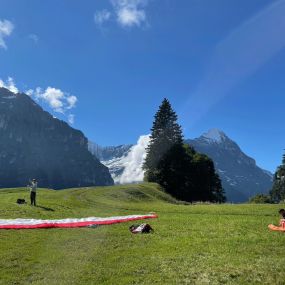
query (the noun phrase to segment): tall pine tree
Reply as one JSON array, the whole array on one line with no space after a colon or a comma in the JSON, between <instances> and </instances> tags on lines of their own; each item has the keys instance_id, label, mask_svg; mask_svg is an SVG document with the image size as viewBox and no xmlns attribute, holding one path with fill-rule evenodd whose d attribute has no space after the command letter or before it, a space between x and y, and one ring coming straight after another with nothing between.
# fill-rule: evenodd
<instances>
[{"instance_id":1,"label":"tall pine tree","mask_svg":"<svg viewBox=\"0 0 285 285\"><path fill-rule=\"evenodd\" d=\"M155 171L159 163L165 154L175 145L180 145L182 148L183 142L183 138L181 128L177 122L177 115L173 110L171 106L169 101L165 98L156 114L155 114L153 126L151 130L150 143L146 151L147 155L145 160L144 167L147 171Z\"/></svg>"},{"instance_id":2,"label":"tall pine tree","mask_svg":"<svg viewBox=\"0 0 285 285\"><path fill-rule=\"evenodd\" d=\"M163 186L165 190L176 197L182 199L184 190L183 167L186 155L183 146L183 137L180 125L177 122L177 115L173 110L170 103L167 99L164 99L157 112L155 115L153 126L151 130L150 142L146 151L147 155L143 167L145 171L145 180L151 182L156 182Z\"/></svg>"},{"instance_id":3,"label":"tall pine tree","mask_svg":"<svg viewBox=\"0 0 285 285\"><path fill-rule=\"evenodd\" d=\"M164 99L155 116L153 125L151 132L150 143L146 151L147 153L143 167L145 171L145 179L146 181L159 183L167 192L179 199L187 201L203 201L224 202L225 198L220 179L215 171L213 162L207 156L196 153L194 149L183 144L183 137L180 125L177 122L177 115L173 110L168 100Z\"/></svg>"}]
</instances>

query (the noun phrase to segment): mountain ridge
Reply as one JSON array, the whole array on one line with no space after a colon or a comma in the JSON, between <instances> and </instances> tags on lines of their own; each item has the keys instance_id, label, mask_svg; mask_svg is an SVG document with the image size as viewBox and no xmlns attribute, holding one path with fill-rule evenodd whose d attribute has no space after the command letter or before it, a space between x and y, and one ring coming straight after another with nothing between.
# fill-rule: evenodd
<instances>
[{"instance_id":1,"label":"mountain ridge","mask_svg":"<svg viewBox=\"0 0 285 285\"><path fill-rule=\"evenodd\" d=\"M268 171L263 169L256 165L256 161L251 157L244 153L236 142L229 138L224 132L217 129L212 129L197 138L191 140L191 138L185 141L197 151L205 154L213 159L217 172L222 180L223 186L226 190L227 197L229 201L239 202L243 202L252 196L262 193L263 194L267 194L272 186L272 174Z\"/></svg>"},{"instance_id":2,"label":"mountain ridge","mask_svg":"<svg viewBox=\"0 0 285 285\"><path fill-rule=\"evenodd\" d=\"M65 122L54 117L49 113L45 111L27 95L23 93L19 93L15 94L4 88L0 88L0 187L14 187L26 185L31 178L37 178L41 187L48 187L57 189L81 186L104 185L112 185L113 181L108 170L101 162L89 153L87 145L88 141L82 132L71 127Z\"/></svg>"},{"instance_id":3,"label":"mountain ridge","mask_svg":"<svg viewBox=\"0 0 285 285\"><path fill-rule=\"evenodd\" d=\"M216 170L220 176L223 186L226 191L227 198L229 202L242 202L247 201L250 197L259 193L267 194L272 185L272 174L267 170L265 170L257 166L255 160L243 152L236 142L232 140L222 131L216 128L210 130L199 137L194 139L186 139L185 142L191 145L197 151L205 154L212 158L214 162ZM102 160L101 162L106 165L109 169L115 182L119 183L126 164L126 157L136 157L138 154L127 155L134 150L133 145L120 145L122 146L112 147L116 151L116 155L112 156L111 152L109 147L109 159ZM101 147L100 151L104 151L104 147ZM142 180L136 180L132 182L139 182ZM134 164L134 160L128 163ZM121 157L117 154L120 153Z\"/></svg>"}]
</instances>

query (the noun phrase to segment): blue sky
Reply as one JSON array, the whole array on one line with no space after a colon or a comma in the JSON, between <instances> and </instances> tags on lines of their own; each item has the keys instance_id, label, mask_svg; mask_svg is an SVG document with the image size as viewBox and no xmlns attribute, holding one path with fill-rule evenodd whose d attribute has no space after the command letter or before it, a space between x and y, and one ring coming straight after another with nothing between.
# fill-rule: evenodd
<instances>
[{"instance_id":1,"label":"blue sky","mask_svg":"<svg viewBox=\"0 0 285 285\"><path fill-rule=\"evenodd\" d=\"M15 86L21 91L27 91L46 109L59 118L73 122L73 127L82 130L88 138L102 145L115 145L127 143L135 143L140 135L149 133L154 114L163 98L167 97L178 114L186 138L194 138L211 128L219 128L239 144L244 152L256 159L258 165L273 171L280 162L285 143L284 111L285 99L285 1L253 0L102 0L55 0L43 1L1 0L0 21L0 84Z\"/></svg>"}]
</instances>

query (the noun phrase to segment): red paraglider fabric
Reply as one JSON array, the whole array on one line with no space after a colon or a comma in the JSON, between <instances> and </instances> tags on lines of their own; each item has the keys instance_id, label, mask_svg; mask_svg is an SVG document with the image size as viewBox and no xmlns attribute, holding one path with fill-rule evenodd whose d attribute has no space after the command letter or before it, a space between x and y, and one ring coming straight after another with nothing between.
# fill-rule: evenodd
<instances>
[{"instance_id":1,"label":"red paraglider fabric","mask_svg":"<svg viewBox=\"0 0 285 285\"><path fill-rule=\"evenodd\" d=\"M85 227L95 225L107 225L111 224L127 222L137 220L155 218L159 217L155 214L149 214L145 215L138 215L118 216L102 218L100 217L93 217L77 219L69 218L70 219L52 220L48 220L26 219L0 219L0 229L25 229L48 228L66 228Z\"/></svg>"}]
</instances>

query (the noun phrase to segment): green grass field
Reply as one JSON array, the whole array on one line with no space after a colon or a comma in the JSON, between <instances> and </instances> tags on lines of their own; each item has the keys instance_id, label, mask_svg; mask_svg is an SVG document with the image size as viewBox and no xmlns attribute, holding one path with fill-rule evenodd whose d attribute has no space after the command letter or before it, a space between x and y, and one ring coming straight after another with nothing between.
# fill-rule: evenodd
<instances>
[{"instance_id":1,"label":"green grass field","mask_svg":"<svg viewBox=\"0 0 285 285\"><path fill-rule=\"evenodd\" d=\"M133 223L125 223L94 228L53 229L13 230L0 230L0 285L17 284L110 284L114 285L123 284L285 284L285 234L277 232L269 232L266 226L270 223L277 223L279 219L277 212L282 205L255 205L251 204L235 205L207 205L203 204L189 205L182 204L160 191L155 184L134 185L77 189L57 191L39 189L38 194L38 208L27 205L16 205L16 198L30 198L27 189L4 189L0 191L0 218L32 218L51 219L74 217L107 216L156 212L160 218L148 220L155 230L155 234L143 235L132 235L127 228Z\"/></svg>"}]
</instances>

